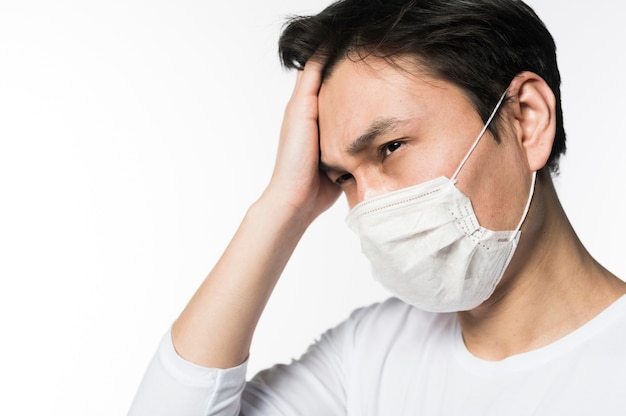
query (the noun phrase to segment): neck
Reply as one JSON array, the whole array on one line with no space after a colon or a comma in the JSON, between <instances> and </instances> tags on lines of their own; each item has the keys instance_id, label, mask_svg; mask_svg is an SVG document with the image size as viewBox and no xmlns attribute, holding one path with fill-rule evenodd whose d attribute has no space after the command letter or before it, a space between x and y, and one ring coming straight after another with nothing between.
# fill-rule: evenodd
<instances>
[{"instance_id":1,"label":"neck","mask_svg":"<svg viewBox=\"0 0 626 416\"><path fill-rule=\"evenodd\" d=\"M475 355L486 360L498 360L545 346L559 339L580 327L597 315L626 292L626 284L597 263L586 250L576 235L559 202L549 174L544 171L537 182L536 194L515 255L503 279L490 299L476 309L458 314L466 346Z\"/></svg>"}]
</instances>

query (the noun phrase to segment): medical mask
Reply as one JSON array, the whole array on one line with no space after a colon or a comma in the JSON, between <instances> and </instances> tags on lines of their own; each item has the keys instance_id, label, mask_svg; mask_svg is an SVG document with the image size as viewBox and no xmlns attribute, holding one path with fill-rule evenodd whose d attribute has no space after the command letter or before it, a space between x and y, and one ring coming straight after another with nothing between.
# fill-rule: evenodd
<instances>
[{"instance_id":1,"label":"medical mask","mask_svg":"<svg viewBox=\"0 0 626 416\"><path fill-rule=\"evenodd\" d=\"M423 310L435 312L451 312L469 310L478 306L491 296L502 277L516 249L520 236L520 228L527 214L533 195L536 173L533 173L529 196L520 222L514 231L492 231L481 226L476 217L469 199L455 185L458 174L489 126L503 100L503 95L475 141L450 180L443 176L418 185L402 189L361 202L353 208L346 218L347 225L359 235L363 253L371 263L374 277L392 294L407 303Z\"/></svg>"}]
</instances>

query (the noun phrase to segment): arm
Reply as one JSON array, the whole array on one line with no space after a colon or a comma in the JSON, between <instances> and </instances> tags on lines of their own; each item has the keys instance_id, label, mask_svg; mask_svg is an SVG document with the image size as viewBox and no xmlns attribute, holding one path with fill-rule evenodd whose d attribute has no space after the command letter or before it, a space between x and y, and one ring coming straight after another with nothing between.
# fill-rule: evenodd
<instances>
[{"instance_id":1,"label":"arm","mask_svg":"<svg viewBox=\"0 0 626 416\"><path fill-rule=\"evenodd\" d=\"M247 358L254 330L269 297L278 279L301 236L314 219L337 199L340 190L319 171L319 146L317 122L317 95L321 81L321 63L309 61L304 70L299 72L293 94L286 108L275 167L270 183L262 195L250 208L231 242L209 275L199 288L172 328L172 337L175 348L179 355L189 361L206 367L227 368L239 365Z\"/></svg>"},{"instance_id":2,"label":"arm","mask_svg":"<svg viewBox=\"0 0 626 416\"><path fill-rule=\"evenodd\" d=\"M249 209L228 247L171 328L149 366L133 402L129 415L197 415L234 415L240 410L240 395L245 383L245 364L255 327L277 281L302 234L315 218L334 203L341 191L319 169L319 145L317 121L318 114L317 97L321 81L321 64L310 59L303 71L299 71L294 91L285 111L275 168L269 184L261 196Z\"/></svg>"}]
</instances>

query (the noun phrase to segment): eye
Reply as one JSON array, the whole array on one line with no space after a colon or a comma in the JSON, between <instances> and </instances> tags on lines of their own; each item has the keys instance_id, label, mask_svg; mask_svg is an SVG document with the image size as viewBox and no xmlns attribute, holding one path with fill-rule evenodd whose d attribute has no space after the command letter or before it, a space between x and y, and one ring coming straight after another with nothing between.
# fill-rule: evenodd
<instances>
[{"instance_id":1,"label":"eye","mask_svg":"<svg viewBox=\"0 0 626 416\"><path fill-rule=\"evenodd\" d=\"M400 141L394 141L386 144L381 147L381 154L383 158L384 158L388 156L404 145L404 142Z\"/></svg>"},{"instance_id":2,"label":"eye","mask_svg":"<svg viewBox=\"0 0 626 416\"><path fill-rule=\"evenodd\" d=\"M345 173L334 180L335 184L340 185L340 186L351 179L352 179L353 175L349 173Z\"/></svg>"}]
</instances>

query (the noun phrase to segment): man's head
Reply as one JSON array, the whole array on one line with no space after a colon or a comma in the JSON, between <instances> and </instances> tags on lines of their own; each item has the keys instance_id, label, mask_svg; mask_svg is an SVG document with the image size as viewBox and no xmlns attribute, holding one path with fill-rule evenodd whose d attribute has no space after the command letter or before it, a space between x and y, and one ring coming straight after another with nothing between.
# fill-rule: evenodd
<instances>
[{"instance_id":1,"label":"man's head","mask_svg":"<svg viewBox=\"0 0 626 416\"><path fill-rule=\"evenodd\" d=\"M288 68L301 68L315 53L325 63L324 78L329 78L343 59L362 60L374 57L411 72L411 64L418 71L449 82L459 87L467 96L482 119L486 121L499 98L516 76L525 71L537 74L548 84L556 99L556 134L547 166L554 171L558 168L558 158L565 150L565 138L560 100L560 77L556 60L555 45L551 35L530 7L519 0L340 0L316 15L292 18L282 33L279 48L282 61ZM498 138L499 124L497 116L490 126L491 133Z\"/></svg>"}]
</instances>

